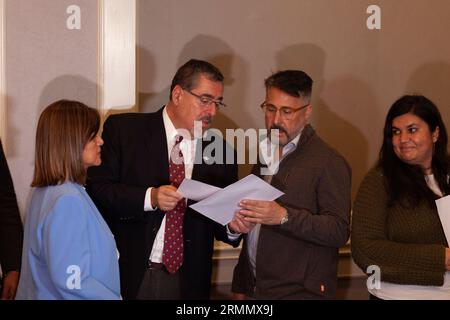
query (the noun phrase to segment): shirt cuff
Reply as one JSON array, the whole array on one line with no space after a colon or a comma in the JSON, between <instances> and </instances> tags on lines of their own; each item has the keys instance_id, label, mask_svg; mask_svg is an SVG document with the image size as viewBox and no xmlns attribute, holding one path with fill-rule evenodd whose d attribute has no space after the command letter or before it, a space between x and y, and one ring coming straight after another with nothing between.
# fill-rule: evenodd
<instances>
[{"instance_id":1,"label":"shirt cuff","mask_svg":"<svg viewBox=\"0 0 450 320\"><path fill-rule=\"evenodd\" d=\"M149 187L151 188L148 188L145 195L144 204L144 211L156 211L157 209L157 207L152 207L151 202L151 191L153 188L154 187Z\"/></svg>"},{"instance_id":2,"label":"shirt cuff","mask_svg":"<svg viewBox=\"0 0 450 320\"><path fill-rule=\"evenodd\" d=\"M229 230L228 224L226 225L226 229L228 237L228 238L230 241L234 241L238 239L241 235L241 233L235 233L231 232L230 228Z\"/></svg>"}]
</instances>

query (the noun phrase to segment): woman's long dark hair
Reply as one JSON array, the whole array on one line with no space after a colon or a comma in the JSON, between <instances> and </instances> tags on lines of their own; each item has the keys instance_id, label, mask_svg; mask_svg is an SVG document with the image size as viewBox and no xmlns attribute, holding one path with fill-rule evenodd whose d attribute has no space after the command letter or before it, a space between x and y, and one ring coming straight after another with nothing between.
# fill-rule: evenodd
<instances>
[{"instance_id":1,"label":"woman's long dark hair","mask_svg":"<svg viewBox=\"0 0 450 320\"><path fill-rule=\"evenodd\" d=\"M438 109L435 104L425 97L417 95L408 95L402 97L392 105L387 115L384 128L384 133L383 144L380 151L379 156L378 166L383 172L388 190L389 198L389 206L398 203L404 206L416 206L423 200L427 201L431 207L435 206L434 202L438 196L433 193L429 188L426 183L423 170L420 166L407 164L398 158L394 151L392 140L392 125L393 119L404 114L410 113L420 118L427 123L431 133L439 127L439 135L434 147L434 151L432 161L432 171L442 193L446 195L450 193L450 187L448 179L450 164L450 158L447 148L448 139L446 129Z\"/></svg>"}]
</instances>

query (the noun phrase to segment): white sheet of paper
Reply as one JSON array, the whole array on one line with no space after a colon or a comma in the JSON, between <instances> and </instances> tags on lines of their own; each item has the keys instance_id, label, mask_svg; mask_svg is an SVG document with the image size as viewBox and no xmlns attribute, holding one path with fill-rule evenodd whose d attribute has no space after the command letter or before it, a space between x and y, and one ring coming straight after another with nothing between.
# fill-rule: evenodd
<instances>
[{"instance_id":1,"label":"white sheet of paper","mask_svg":"<svg viewBox=\"0 0 450 320\"><path fill-rule=\"evenodd\" d=\"M238 205L241 200L246 199L272 201L284 194L284 193L275 188L260 178L252 174L227 187L216 192L212 195L205 199L190 206L192 208L202 214L223 225L225 225L231 221L239 207Z\"/></svg>"},{"instance_id":2,"label":"white sheet of paper","mask_svg":"<svg viewBox=\"0 0 450 320\"><path fill-rule=\"evenodd\" d=\"M196 201L200 201L210 196L218 191L223 189L201 182L185 178L182 182L177 191L181 193L185 198L190 199Z\"/></svg>"},{"instance_id":3,"label":"white sheet of paper","mask_svg":"<svg viewBox=\"0 0 450 320\"><path fill-rule=\"evenodd\" d=\"M436 200L436 203L438 212L444 232L448 243L450 243L450 196L447 196Z\"/></svg>"}]
</instances>

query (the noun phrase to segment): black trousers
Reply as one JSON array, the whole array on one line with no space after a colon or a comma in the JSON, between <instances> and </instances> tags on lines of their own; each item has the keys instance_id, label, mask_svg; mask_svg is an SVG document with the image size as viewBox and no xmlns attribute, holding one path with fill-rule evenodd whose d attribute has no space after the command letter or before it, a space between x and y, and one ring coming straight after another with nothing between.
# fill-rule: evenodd
<instances>
[{"instance_id":1,"label":"black trousers","mask_svg":"<svg viewBox=\"0 0 450 320\"><path fill-rule=\"evenodd\" d=\"M150 262L142 280L136 299L139 300L181 300L180 281L180 270L173 274L170 274L164 266L160 263L154 263Z\"/></svg>"}]
</instances>

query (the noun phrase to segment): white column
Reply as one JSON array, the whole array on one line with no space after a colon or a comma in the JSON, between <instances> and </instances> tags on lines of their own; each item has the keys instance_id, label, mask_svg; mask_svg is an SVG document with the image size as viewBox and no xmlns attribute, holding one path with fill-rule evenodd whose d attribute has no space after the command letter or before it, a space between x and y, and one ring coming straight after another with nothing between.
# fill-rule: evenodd
<instances>
[{"instance_id":1,"label":"white column","mask_svg":"<svg viewBox=\"0 0 450 320\"><path fill-rule=\"evenodd\" d=\"M6 148L5 143L6 145L6 99L5 66L5 30L4 26L5 22L5 18L4 9L5 5L4 0L0 0L0 137L2 141L4 148Z\"/></svg>"},{"instance_id":2,"label":"white column","mask_svg":"<svg viewBox=\"0 0 450 320\"><path fill-rule=\"evenodd\" d=\"M98 104L101 111L105 114L113 112L132 111L136 111L136 4L136 0L99 0L99 21L100 25L99 30L99 83Z\"/></svg>"}]
</instances>

